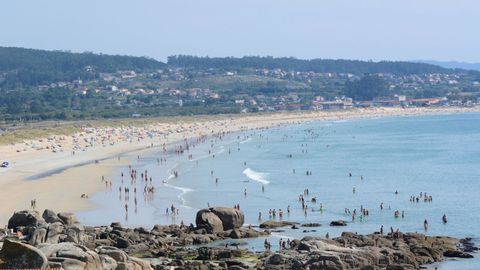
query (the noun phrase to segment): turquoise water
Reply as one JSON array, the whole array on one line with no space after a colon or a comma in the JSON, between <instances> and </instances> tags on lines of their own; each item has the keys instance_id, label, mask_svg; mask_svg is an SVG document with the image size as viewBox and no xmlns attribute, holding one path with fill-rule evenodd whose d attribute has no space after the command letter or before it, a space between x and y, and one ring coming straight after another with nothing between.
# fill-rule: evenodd
<instances>
[{"instance_id":1,"label":"turquoise water","mask_svg":"<svg viewBox=\"0 0 480 270\"><path fill-rule=\"evenodd\" d=\"M131 209L125 221L124 199L120 200L118 190L121 180L119 173L112 176L114 183L113 190L94 195L93 201L102 207L94 211L79 213L80 221L89 224L102 224L117 220L131 226L178 223L182 220L186 223L194 222L196 211L209 205L232 206L238 204L245 214L246 224L259 225L258 212L262 212L262 221L269 220L268 209L284 209L283 220L322 223L321 227L295 230L284 228L272 237L272 243L276 243L280 237L291 237L300 238L306 235L337 236L343 231L366 233L377 232L382 224L387 232L392 227L401 231L424 232L423 222L426 218L429 223L428 235L445 235L457 237L472 237L477 243L480 236L480 204L477 199L480 188L480 114L456 114L450 115L407 117L397 117L311 123L230 135L198 145L192 150L193 160L189 161L185 155L168 154L166 165L157 165L156 158L165 156L160 153L151 153L138 159L131 157L133 166L140 172L146 169L153 178L157 191L152 201L145 201L140 191L138 198L139 202L136 214ZM438 269L479 269L480 259L471 260L450 261L440 265ZM418 196L422 192L434 197L432 202L410 203L410 195ZM362 206L370 211L361 221L359 215L352 221L351 215L344 212L345 208L359 212ZM309 196L305 197L308 210L306 215L298 199L305 189L309 189ZM338 219L348 220L348 227L328 227L330 221ZM166 215L164 210L172 204L179 207L179 216ZM254 249L260 249L263 239L242 241ZM394 210L404 211L404 218L394 218ZM441 219L444 213L448 216L448 223L444 225ZM171 178L170 173L174 170L179 172L178 178ZM143 191L143 184L138 181L136 185ZM317 203L309 202L312 197L316 197ZM287 215L287 208L290 204L291 213ZM127 176L128 168L121 168ZM305 229L317 231L304 233ZM129 185L130 181L124 181L123 185ZM311 175L306 175L306 171L312 171ZM134 202L130 194L130 205ZM384 210L379 209L383 201ZM320 202L324 208L320 212ZM168 179L166 184L161 182Z\"/></svg>"}]
</instances>

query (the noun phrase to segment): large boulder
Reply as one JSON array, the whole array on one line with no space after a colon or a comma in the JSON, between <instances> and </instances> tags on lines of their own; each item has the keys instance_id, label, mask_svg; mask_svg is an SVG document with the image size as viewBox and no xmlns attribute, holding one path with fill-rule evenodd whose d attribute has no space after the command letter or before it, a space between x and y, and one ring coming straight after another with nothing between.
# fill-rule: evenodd
<instances>
[{"instance_id":1,"label":"large boulder","mask_svg":"<svg viewBox=\"0 0 480 270\"><path fill-rule=\"evenodd\" d=\"M6 239L3 244L2 250L0 252L0 269L44 269L47 267L48 263L47 257L38 249L34 247L27 244L22 243L13 241Z\"/></svg>"},{"instance_id":2,"label":"large boulder","mask_svg":"<svg viewBox=\"0 0 480 270\"><path fill-rule=\"evenodd\" d=\"M198 210L196 217L196 224L198 228L206 229L209 232L220 232L224 230L223 222L221 221L219 217L209 210L207 209L203 209L199 211Z\"/></svg>"},{"instance_id":3,"label":"large boulder","mask_svg":"<svg viewBox=\"0 0 480 270\"><path fill-rule=\"evenodd\" d=\"M34 227L38 225L40 223L44 223L44 221L40 215L39 212L31 210L22 210L24 211L15 212L8 222L8 228L14 229L21 226L28 227Z\"/></svg>"},{"instance_id":4,"label":"large boulder","mask_svg":"<svg viewBox=\"0 0 480 270\"><path fill-rule=\"evenodd\" d=\"M242 227L244 223L244 213L239 210L233 208L221 207L214 207L209 210L219 217L223 224L223 226L224 230L228 230Z\"/></svg>"},{"instance_id":5,"label":"large boulder","mask_svg":"<svg viewBox=\"0 0 480 270\"><path fill-rule=\"evenodd\" d=\"M206 229L209 232L218 232L230 230L234 229L239 228L243 225L244 221L244 214L239 210L233 208L221 207L211 207L211 208L199 210L196 217L196 224L198 228Z\"/></svg>"},{"instance_id":6,"label":"large boulder","mask_svg":"<svg viewBox=\"0 0 480 270\"><path fill-rule=\"evenodd\" d=\"M64 223L62 221L53 210L47 209L45 209L42 215L43 219L48 223L60 222Z\"/></svg>"}]
</instances>

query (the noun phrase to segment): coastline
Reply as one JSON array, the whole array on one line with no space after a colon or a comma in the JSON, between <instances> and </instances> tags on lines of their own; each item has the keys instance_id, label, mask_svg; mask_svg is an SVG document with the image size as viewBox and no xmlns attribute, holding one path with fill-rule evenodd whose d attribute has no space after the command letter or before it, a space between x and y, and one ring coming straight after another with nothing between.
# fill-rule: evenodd
<instances>
[{"instance_id":1,"label":"coastline","mask_svg":"<svg viewBox=\"0 0 480 270\"><path fill-rule=\"evenodd\" d=\"M0 194L2 201L0 208L0 225L4 225L13 211L17 209L25 209L29 207L29 200L36 199L38 209L50 208L56 211L77 212L96 208L95 204L88 199L80 198L81 193L92 196L104 189L105 185L102 181L102 176L107 176L119 166L126 165L123 156L119 162L117 157L127 154L152 150L151 146L160 147L163 143L171 145L184 139L198 137L203 135L263 128L269 128L288 124L321 121L379 117L402 116L480 112L480 107L464 108L450 107L446 108L380 108L327 112L303 112L213 117L186 118L175 123L161 121L141 127L122 127L112 128L108 127L86 128L83 132L70 135L57 135L50 138L28 141L12 145L0 146L0 158L10 161L11 168L0 170ZM89 137L94 141L85 142L78 150L72 150L76 147L75 139ZM29 178L46 172L56 172L34 180ZM56 153L52 153L52 147L46 147L54 144L61 144ZM100 160L96 165L94 160Z\"/></svg>"}]
</instances>

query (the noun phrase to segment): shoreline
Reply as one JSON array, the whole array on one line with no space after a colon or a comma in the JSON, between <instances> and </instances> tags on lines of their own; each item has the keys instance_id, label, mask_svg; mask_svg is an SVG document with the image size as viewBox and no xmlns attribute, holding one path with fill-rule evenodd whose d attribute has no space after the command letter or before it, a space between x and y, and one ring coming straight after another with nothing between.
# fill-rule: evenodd
<instances>
[{"instance_id":1,"label":"shoreline","mask_svg":"<svg viewBox=\"0 0 480 270\"><path fill-rule=\"evenodd\" d=\"M399 116L414 116L480 112L480 107L464 108L450 107L446 108L381 108L328 112L310 112L249 115L214 117L193 117L176 123L160 122L142 127L109 127L85 128L83 132L70 135L57 135L47 139L31 140L21 143L0 146L0 156L5 160L9 160L12 168L0 169L0 195L5 203L0 204L0 225L6 224L7 219L15 209L28 209L28 200L37 199L37 209L49 208L58 211L76 212L95 209L96 205L89 199L80 198L81 193L92 196L102 190L105 186L100 177L110 174L128 158L122 157L120 161L115 157L157 149L163 144L173 145L185 139L224 132L235 132L263 128L270 128L284 125L317 121L329 121L351 119ZM35 181L30 178L41 175ZM80 147L74 141L80 141ZM101 160L97 165L94 160ZM85 139L83 143L80 139Z\"/></svg>"}]
</instances>

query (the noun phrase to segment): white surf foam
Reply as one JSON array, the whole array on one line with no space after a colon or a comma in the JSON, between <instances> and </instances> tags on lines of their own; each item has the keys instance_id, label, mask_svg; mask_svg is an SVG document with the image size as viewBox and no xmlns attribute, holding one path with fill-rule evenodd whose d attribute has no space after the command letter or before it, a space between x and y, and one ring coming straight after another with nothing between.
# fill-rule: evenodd
<instances>
[{"instance_id":1,"label":"white surf foam","mask_svg":"<svg viewBox=\"0 0 480 270\"><path fill-rule=\"evenodd\" d=\"M250 137L242 141L240 141L240 144L243 144L248 142L252 140L252 137Z\"/></svg>"},{"instance_id":2,"label":"white surf foam","mask_svg":"<svg viewBox=\"0 0 480 270\"><path fill-rule=\"evenodd\" d=\"M254 181L264 184L269 184L270 182L265 178L270 174L255 171L249 168L248 168L243 171L243 172L248 178Z\"/></svg>"},{"instance_id":3,"label":"white surf foam","mask_svg":"<svg viewBox=\"0 0 480 270\"><path fill-rule=\"evenodd\" d=\"M187 205L187 201L184 199L184 195L193 191L194 191L193 189L182 187L177 186L166 183L164 185L165 187L169 187L180 191L182 192L178 195L178 199L180 199L182 203L182 206L186 208L192 209L193 208Z\"/></svg>"}]
</instances>

